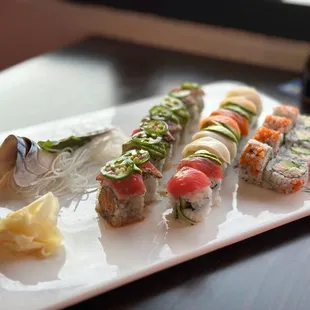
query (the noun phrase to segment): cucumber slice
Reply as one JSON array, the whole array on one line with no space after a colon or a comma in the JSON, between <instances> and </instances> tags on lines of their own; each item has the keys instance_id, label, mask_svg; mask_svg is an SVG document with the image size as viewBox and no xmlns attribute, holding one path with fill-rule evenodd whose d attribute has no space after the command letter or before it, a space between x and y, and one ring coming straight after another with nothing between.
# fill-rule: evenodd
<instances>
[{"instance_id":1,"label":"cucumber slice","mask_svg":"<svg viewBox=\"0 0 310 310\"><path fill-rule=\"evenodd\" d=\"M302 155L310 155L310 150L306 148L302 147L291 147L291 151L294 153Z\"/></svg>"},{"instance_id":2,"label":"cucumber slice","mask_svg":"<svg viewBox=\"0 0 310 310\"><path fill-rule=\"evenodd\" d=\"M179 202L176 203L176 210L177 218L178 218L191 225L195 225L197 223L193 221L185 216L182 209L186 206L186 202L182 199L180 197Z\"/></svg>"}]
</instances>

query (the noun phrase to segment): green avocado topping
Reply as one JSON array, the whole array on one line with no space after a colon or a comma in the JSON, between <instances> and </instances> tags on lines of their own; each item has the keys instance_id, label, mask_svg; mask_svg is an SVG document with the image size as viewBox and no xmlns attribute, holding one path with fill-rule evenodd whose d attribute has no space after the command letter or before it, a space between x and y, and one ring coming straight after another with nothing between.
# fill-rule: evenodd
<instances>
[{"instance_id":1,"label":"green avocado topping","mask_svg":"<svg viewBox=\"0 0 310 310\"><path fill-rule=\"evenodd\" d=\"M225 106L221 107L224 109L226 109L234 111L238 113L244 117L250 122L251 122L252 118L251 114L246 111L242 108L240 106L236 105L233 103L228 102Z\"/></svg>"},{"instance_id":2,"label":"green avocado topping","mask_svg":"<svg viewBox=\"0 0 310 310\"><path fill-rule=\"evenodd\" d=\"M238 143L238 141L235 135L228 129L225 126L221 125L214 125L207 127L202 130L205 131L209 131L217 133L223 136L236 143Z\"/></svg>"},{"instance_id":3,"label":"green avocado topping","mask_svg":"<svg viewBox=\"0 0 310 310\"><path fill-rule=\"evenodd\" d=\"M200 150L198 151L197 151L193 154L189 155L189 158L196 158L194 157L206 158L216 162L217 164L222 165L222 163L218 157L214 154L206 150Z\"/></svg>"}]
</instances>

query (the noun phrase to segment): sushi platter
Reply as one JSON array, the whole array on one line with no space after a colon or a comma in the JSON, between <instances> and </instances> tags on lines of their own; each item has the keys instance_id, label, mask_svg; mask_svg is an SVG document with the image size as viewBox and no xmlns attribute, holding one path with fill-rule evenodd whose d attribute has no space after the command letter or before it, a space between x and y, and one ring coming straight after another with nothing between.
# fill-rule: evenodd
<instances>
[{"instance_id":1,"label":"sushi platter","mask_svg":"<svg viewBox=\"0 0 310 310\"><path fill-rule=\"evenodd\" d=\"M167 94L95 112L0 133L0 298L2 310L27 309L61 309L159 271L310 215L310 191L308 187L310 156L310 118L300 114L298 109L276 101L256 89L237 82L224 81L201 86L191 82L181 84Z\"/></svg>"}]
</instances>

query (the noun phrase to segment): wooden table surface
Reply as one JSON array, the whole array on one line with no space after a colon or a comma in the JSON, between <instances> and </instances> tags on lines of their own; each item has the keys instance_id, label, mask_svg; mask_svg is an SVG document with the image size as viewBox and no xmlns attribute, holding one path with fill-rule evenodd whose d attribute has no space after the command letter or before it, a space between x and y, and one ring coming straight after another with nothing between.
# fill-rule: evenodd
<instances>
[{"instance_id":1,"label":"wooden table surface","mask_svg":"<svg viewBox=\"0 0 310 310\"><path fill-rule=\"evenodd\" d=\"M227 80L235 80L245 82L283 102L297 104L298 100L280 93L277 89L278 85L295 77L292 73L271 70L170 52L99 39L90 39L67 49L44 55L0 73L0 91L3 100L11 98L13 93L20 98L19 105L24 117L18 120L18 127L115 105L165 93L172 87L183 80L194 80L203 84L214 81ZM164 309L185 310L191 309L238 310L281 310L310 309L310 218L303 219L201 257L145 278L69 308L74 310L81 309L143 309L160 310ZM46 108L40 120L32 119L30 107L23 107L22 99L31 96L34 105L39 102ZM2 105L0 120L2 131L17 127L12 121L13 114ZM55 104L51 106L52 99ZM54 97L49 95L55 93Z\"/></svg>"}]
</instances>

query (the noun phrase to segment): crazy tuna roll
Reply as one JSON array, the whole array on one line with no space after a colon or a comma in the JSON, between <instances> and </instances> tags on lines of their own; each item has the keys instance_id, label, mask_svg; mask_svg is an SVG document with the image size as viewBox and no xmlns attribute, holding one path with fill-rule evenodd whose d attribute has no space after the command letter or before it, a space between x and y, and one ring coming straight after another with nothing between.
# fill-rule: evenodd
<instances>
[{"instance_id":1,"label":"crazy tuna roll","mask_svg":"<svg viewBox=\"0 0 310 310\"><path fill-rule=\"evenodd\" d=\"M150 156L148 151L140 149L141 150L131 150L123 154L120 158L127 158L133 161L136 166L142 171L142 176L146 191L144 198L144 202L147 204L153 201L157 200L158 196L157 197L157 192L159 185L159 181L162 177L162 175L158 169L150 162Z\"/></svg>"},{"instance_id":2,"label":"crazy tuna roll","mask_svg":"<svg viewBox=\"0 0 310 310\"><path fill-rule=\"evenodd\" d=\"M253 139L250 139L243 149L240 157L239 168L239 178L251 184L254 184L262 187L263 175L266 167L268 163L271 159L273 155L273 149L268 145L260 142Z\"/></svg>"},{"instance_id":3,"label":"crazy tuna roll","mask_svg":"<svg viewBox=\"0 0 310 310\"><path fill-rule=\"evenodd\" d=\"M283 135L280 131L276 131L265 127L259 127L256 131L255 136L254 134L253 139L259 141L268 145L272 147L274 155L275 157L278 153L280 148L283 142Z\"/></svg>"},{"instance_id":4,"label":"crazy tuna roll","mask_svg":"<svg viewBox=\"0 0 310 310\"><path fill-rule=\"evenodd\" d=\"M241 133L240 128L237 122L232 118L228 116L222 115L212 115L210 116L202 119L200 123L200 130L202 130L211 126L217 125L221 125L229 130L235 137L237 141L239 141L241 137Z\"/></svg>"},{"instance_id":5,"label":"crazy tuna roll","mask_svg":"<svg viewBox=\"0 0 310 310\"><path fill-rule=\"evenodd\" d=\"M220 104L220 108L221 108L237 112L238 113L242 116L245 117L252 126L255 126L257 122L257 112L255 104L251 101L241 96L237 96L233 97L226 97Z\"/></svg>"},{"instance_id":6,"label":"crazy tuna roll","mask_svg":"<svg viewBox=\"0 0 310 310\"><path fill-rule=\"evenodd\" d=\"M199 171L203 173L208 177L211 182L210 188L212 189L212 206L217 206L220 202L220 198L219 194L223 177L222 164L216 155L204 150L200 150L191 155L186 158L182 159L177 165L176 169L178 171L184 167L190 167Z\"/></svg>"},{"instance_id":7,"label":"crazy tuna roll","mask_svg":"<svg viewBox=\"0 0 310 310\"><path fill-rule=\"evenodd\" d=\"M180 119L173 113L171 109L162 105L157 105L152 107L149 111L149 116L145 117L142 121L142 122L149 119L163 121L167 123L169 131L172 135L175 140L174 144L177 145L180 141L181 135L183 130L183 126L180 123Z\"/></svg>"},{"instance_id":8,"label":"crazy tuna roll","mask_svg":"<svg viewBox=\"0 0 310 310\"><path fill-rule=\"evenodd\" d=\"M223 164L223 169L225 169L227 165L231 163L230 158L230 153L226 146L221 142L213 138L209 137L204 137L193 141L187 145L185 147L182 152L182 158L185 158L200 150L204 150L216 155Z\"/></svg>"},{"instance_id":9,"label":"crazy tuna roll","mask_svg":"<svg viewBox=\"0 0 310 310\"><path fill-rule=\"evenodd\" d=\"M166 96L161 100L161 104L171 110L174 115L178 118L179 122L182 127L181 143L184 142L185 135L187 134L190 117L190 115L186 105L180 100L171 96Z\"/></svg>"},{"instance_id":10,"label":"crazy tuna roll","mask_svg":"<svg viewBox=\"0 0 310 310\"><path fill-rule=\"evenodd\" d=\"M139 131L133 135L129 141L123 144L122 149L122 153L126 153L127 151L136 149L137 150L141 149L147 151L150 155L150 162L160 171L162 171L166 158L166 148L163 139L163 137L155 134L150 134L144 131Z\"/></svg>"},{"instance_id":11,"label":"crazy tuna roll","mask_svg":"<svg viewBox=\"0 0 310 310\"><path fill-rule=\"evenodd\" d=\"M158 120L152 120L148 118L144 118L140 124L140 128L133 131L132 136L141 131L145 131L147 134L161 136L165 147L166 152L165 161L163 169L167 169L170 164L172 158L175 145L175 140L171 133L170 134L169 128L166 122Z\"/></svg>"},{"instance_id":12,"label":"crazy tuna roll","mask_svg":"<svg viewBox=\"0 0 310 310\"><path fill-rule=\"evenodd\" d=\"M273 115L284 117L291 119L291 120L294 126L299 116L299 109L296 107L288 105L277 105L273 110Z\"/></svg>"},{"instance_id":13,"label":"crazy tuna roll","mask_svg":"<svg viewBox=\"0 0 310 310\"><path fill-rule=\"evenodd\" d=\"M237 142L238 142L235 136L226 128L220 125L214 125L206 128L200 131L193 135L192 139L193 141L202 138L206 137L210 137L217 140L221 142L226 146L230 153L230 161L232 162L234 159L237 153Z\"/></svg>"},{"instance_id":14,"label":"crazy tuna roll","mask_svg":"<svg viewBox=\"0 0 310 310\"><path fill-rule=\"evenodd\" d=\"M226 97L231 97L242 96L251 101L255 104L258 117L261 114L262 110L262 102L259 94L256 90L256 89L252 87L242 86L233 89L227 92Z\"/></svg>"},{"instance_id":15,"label":"crazy tuna roll","mask_svg":"<svg viewBox=\"0 0 310 310\"><path fill-rule=\"evenodd\" d=\"M264 122L263 126L270 129L274 130L279 131L282 133L286 134L292 129L293 125L292 121L289 118L272 115L267 115Z\"/></svg>"},{"instance_id":16,"label":"crazy tuna roll","mask_svg":"<svg viewBox=\"0 0 310 310\"><path fill-rule=\"evenodd\" d=\"M211 182L206 175L198 170L188 167L183 167L170 179L167 185L167 189L170 205L173 208L176 218L181 220L188 224L193 225L203 220L208 213L210 212L212 203L212 191L210 187Z\"/></svg>"},{"instance_id":17,"label":"crazy tuna roll","mask_svg":"<svg viewBox=\"0 0 310 310\"><path fill-rule=\"evenodd\" d=\"M285 194L292 193L299 191L308 181L308 167L306 163L298 161L295 161L291 159L286 157L282 157L278 156L270 161L267 166L264 175L264 186L277 192Z\"/></svg>"},{"instance_id":18,"label":"crazy tuna roll","mask_svg":"<svg viewBox=\"0 0 310 310\"><path fill-rule=\"evenodd\" d=\"M204 100L203 98L205 95L204 91L203 91L198 83L185 82L180 85L180 87L172 89L169 93L169 97L170 96L180 99L186 106L189 112L190 116L190 121L189 128L190 132L194 132L197 129L201 113L204 108Z\"/></svg>"},{"instance_id":19,"label":"crazy tuna roll","mask_svg":"<svg viewBox=\"0 0 310 310\"><path fill-rule=\"evenodd\" d=\"M249 122L247 118L235 111L234 111L227 109L223 109L223 108L212 112L210 116L219 116L219 115L228 117L234 120L237 124L239 128L241 136L247 136L249 131Z\"/></svg>"},{"instance_id":20,"label":"crazy tuna roll","mask_svg":"<svg viewBox=\"0 0 310 310\"><path fill-rule=\"evenodd\" d=\"M134 163L133 161L127 158L119 158L119 159L111 161L101 168L101 172L97 176L96 180L100 182L96 210L112 227L119 227L143 220L145 218L144 213L144 197L146 192L146 188L143 181L142 172Z\"/></svg>"}]
</instances>

